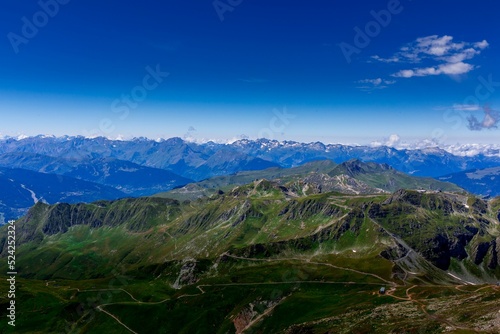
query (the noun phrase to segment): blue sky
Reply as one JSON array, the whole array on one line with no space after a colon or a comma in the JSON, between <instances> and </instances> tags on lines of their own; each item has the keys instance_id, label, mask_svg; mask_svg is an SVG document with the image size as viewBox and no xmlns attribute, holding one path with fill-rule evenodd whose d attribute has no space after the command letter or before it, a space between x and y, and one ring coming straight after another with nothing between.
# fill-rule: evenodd
<instances>
[{"instance_id":1,"label":"blue sky","mask_svg":"<svg viewBox=\"0 0 500 334\"><path fill-rule=\"evenodd\" d=\"M325 1L204 0L189 2L179 0L106 3L100 1L52 0L25 2L5 0L0 17L0 53L0 134L104 135L112 138L142 136L153 138L178 136L195 140L269 137L273 139L338 143L380 143L436 141L440 143L500 143L497 123L500 106L499 38L497 23L499 5L494 1L430 1L426 0L376 1Z\"/></svg>"}]
</instances>

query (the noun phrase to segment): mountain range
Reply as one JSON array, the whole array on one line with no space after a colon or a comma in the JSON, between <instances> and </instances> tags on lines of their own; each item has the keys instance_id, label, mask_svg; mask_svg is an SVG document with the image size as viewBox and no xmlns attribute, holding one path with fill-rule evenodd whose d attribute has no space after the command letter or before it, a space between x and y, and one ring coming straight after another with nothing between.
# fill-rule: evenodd
<instances>
[{"instance_id":1,"label":"mountain range","mask_svg":"<svg viewBox=\"0 0 500 334\"><path fill-rule=\"evenodd\" d=\"M495 155L456 156L438 148L430 148L419 150L397 149L386 147L351 146L316 143L281 142L265 139L253 140L240 140L229 144L188 142L178 138L156 141L140 138L128 141L112 140L101 138L36 136L21 139L5 138L0 140L0 167L17 169L19 180L12 179L20 184L24 184L22 180L31 176L20 176L19 172L23 170L66 177L92 183L94 189L102 189L102 195L74 197L70 200L85 202L91 199L116 199L124 197L147 196L190 185L173 193L190 193L196 197L200 195L199 191L186 191L186 189L214 188L218 177L222 179L236 175L237 182L223 181L225 189L231 185L240 185L259 177L258 171L264 171L261 178L269 178L275 171L279 174L287 174L284 169L291 169L289 173L296 173L295 169L314 161L323 160L338 164L337 171L329 170L310 175L308 179L302 180L312 189L316 187L331 191L335 190L350 193L373 193L374 189L378 191L394 191L398 188L429 189L429 182L435 182L427 179L427 186L422 186L423 179L411 182L409 176L432 177L437 178L467 171L497 168L500 164L500 157ZM0 209L4 216L17 218L26 212L29 199L25 190L19 189L20 198L9 200L5 199ZM457 174L455 178L446 179L473 193L494 195L498 193L496 182L482 182L474 188L469 185L471 179L462 177ZM353 160L375 164L362 166L367 169L360 173L341 164ZM50 203L63 202L71 190L71 186L64 190L63 182L59 182L61 195L52 197L52 201L43 196ZM386 169L370 179L370 168ZM9 201L25 203L21 206L10 206ZM390 174L395 174L399 173L396 181ZM110 192L109 187L114 188L116 192ZM202 181L197 186L193 183L197 181ZM242 178L245 172L250 174Z\"/></svg>"},{"instance_id":2,"label":"mountain range","mask_svg":"<svg viewBox=\"0 0 500 334\"><path fill-rule=\"evenodd\" d=\"M36 136L19 140L12 138L0 140L0 155L14 152L36 154L69 161L86 161L98 158L112 158L154 168L164 169L193 180L198 181L214 176L227 175L246 170L258 170L273 167L294 167L311 161L328 159L338 163L353 159L387 164L400 171L413 175L435 177L468 170L496 167L500 164L500 155L489 155L479 154L471 156L458 156L436 147L417 150L403 149L399 150L391 147L351 146L337 144L303 143L288 141L281 142L267 139L250 140L244 139L228 144L221 144L212 142L200 143L187 142L179 138L173 138L157 141L139 138L128 141L112 140L101 137L94 138L76 137L56 137ZM24 165L19 167L31 170ZM3 159L4 164L9 162Z\"/></svg>"}]
</instances>

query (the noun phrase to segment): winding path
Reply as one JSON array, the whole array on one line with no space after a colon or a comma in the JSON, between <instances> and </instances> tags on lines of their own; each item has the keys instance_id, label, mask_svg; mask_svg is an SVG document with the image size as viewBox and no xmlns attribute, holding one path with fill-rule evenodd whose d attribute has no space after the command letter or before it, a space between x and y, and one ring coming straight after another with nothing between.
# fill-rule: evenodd
<instances>
[{"instance_id":1,"label":"winding path","mask_svg":"<svg viewBox=\"0 0 500 334\"><path fill-rule=\"evenodd\" d=\"M371 273L364 272L350 268L342 267L334 265L329 263L315 262L309 259L297 258L288 258L270 259L266 259L246 258L233 255L225 253L221 255L224 255L233 258L244 260L253 261L275 262L284 261L305 261L311 264L327 266L337 269L342 270L353 272L364 275L374 277L384 282L393 286L397 286L396 283L385 279L375 274Z\"/></svg>"},{"instance_id":2,"label":"winding path","mask_svg":"<svg viewBox=\"0 0 500 334\"><path fill-rule=\"evenodd\" d=\"M386 295L393 298L404 301L410 301L416 304L421 311L430 319L443 323L455 329L475 331L473 329L461 326L454 323L447 319L431 314L427 311L426 306L423 302L413 297L410 291L419 285L414 285L406 289L405 293L406 297L395 296L394 293L401 285L383 278L378 275L344 267L337 266L329 263L317 262L302 258L290 258L268 259L246 258L230 254L226 252L220 255L241 260L267 262L292 261L297 261L306 262L310 264L328 266L336 269L354 272L359 274L373 277L383 282L392 286L387 292ZM313 284L340 284L345 285L350 284L373 285L379 286L381 283L355 282L351 281L347 282L333 281L310 281L304 280L302 281L276 282L233 283L207 284L200 284L195 287L201 292L197 294L184 294L175 298L177 299L200 296L207 292L202 287L231 286L275 285L308 283ZM66 290L75 290L79 293L84 292L121 291L127 294L134 302L120 302L103 304L96 306L97 310L106 314L112 318L119 324L132 333L139 334L126 325L115 315L104 309L104 307L114 305L131 305L135 304L144 305L156 305L164 303L173 299L169 298L156 302L147 302L141 301L136 298L129 292L122 288L108 289L97 289L81 290L77 288L66 287ZM242 331L242 333L271 313L278 303L261 314L250 322ZM463 285L459 285L454 288L462 292L473 293L491 287L490 285L479 288L473 291L468 291L460 289ZM54 283L57 281L47 281L45 285L48 287L50 283ZM424 285L430 287L435 285Z\"/></svg>"}]
</instances>

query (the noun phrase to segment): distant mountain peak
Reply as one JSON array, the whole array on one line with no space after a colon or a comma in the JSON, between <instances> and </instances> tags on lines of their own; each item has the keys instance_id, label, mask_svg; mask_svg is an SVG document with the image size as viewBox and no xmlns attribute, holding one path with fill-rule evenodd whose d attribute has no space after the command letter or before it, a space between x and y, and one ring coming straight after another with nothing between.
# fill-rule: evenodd
<instances>
[{"instance_id":1,"label":"distant mountain peak","mask_svg":"<svg viewBox=\"0 0 500 334\"><path fill-rule=\"evenodd\" d=\"M281 141L274 139L261 138L257 139L244 138L235 140L200 140L196 139L192 141L183 139L179 137L165 138L157 138L151 139L147 137L135 137L127 139L120 135L115 138L93 135L88 136L76 135L69 135L57 136L45 134L30 136L24 134L12 136L0 134L0 141L29 141L35 139L40 140L65 141L74 140L90 140L116 142L145 142L186 144L199 145L225 145L235 147L245 147L249 146L256 147L278 149L282 149L297 148L329 152L331 151L342 150L348 152L354 150L359 150L379 153L383 152L388 155L397 155L405 151L408 155L412 152L423 154L440 156L446 156L451 155L463 157L473 157L477 156L492 157L500 157L500 144L479 144L475 143L438 145L437 143L433 142L406 143L398 145L388 146L384 144L367 144L363 145L355 144L325 143L319 141L311 142L302 142L290 140L285 140Z\"/></svg>"},{"instance_id":2,"label":"distant mountain peak","mask_svg":"<svg viewBox=\"0 0 500 334\"><path fill-rule=\"evenodd\" d=\"M325 144L318 141L307 143L262 138L254 140L248 139L240 139L231 143L201 142L191 142L178 137L161 140L154 140L143 137L130 140L113 140L102 137L86 138L82 136L66 137L39 136L18 140L14 138L0 139L0 155L13 152L21 152L38 154L65 159L86 160L102 156L113 157L149 167L166 169L187 178L200 180L215 176L235 173L242 170L261 169L273 166L280 166L286 168L298 166L311 161L328 159L337 163L350 162L344 166L354 174L373 171L390 170L389 164L396 170L419 176L431 176L435 177L467 170L488 168L500 165L500 154L494 155L495 151L490 149L488 154L479 154L489 147L478 145L472 145L460 147L454 146L452 151L459 151L461 155L454 155L444 148L432 147L417 149L398 149L385 146L352 146L337 144ZM348 161L354 158L359 161ZM372 162L380 165L371 165Z\"/></svg>"}]
</instances>

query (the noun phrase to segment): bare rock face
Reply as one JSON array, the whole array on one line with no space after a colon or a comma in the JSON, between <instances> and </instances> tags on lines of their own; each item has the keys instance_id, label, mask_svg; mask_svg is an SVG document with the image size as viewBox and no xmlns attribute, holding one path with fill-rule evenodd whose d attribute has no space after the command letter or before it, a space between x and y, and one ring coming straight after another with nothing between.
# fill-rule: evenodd
<instances>
[{"instance_id":1,"label":"bare rock face","mask_svg":"<svg viewBox=\"0 0 500 334\"><path fill-rule=\"evenodd\" d=\"M244 333L247 328L254 322L257 321L272 311L275 306L280 303L282 299L277 299L275 300L257 300L247 306L242 310L234 317L232 321L235 327L236 334Z\"/></svg>"},{"instance_id":2,"label":"bare rock face","mask_svg":"<svg viewBox=\"0 0 500 334\"><path fill-rule=\"evenodd\" d=\"M233 319L233 323L237 334L242 333L243 333L244 329L248 326L257 313L257 312L253 310L253 305L251 304L250 306L245 308Z\"/></svg>"},{"instance_id":3,"label":"bare rock face","mask_svg":"<svg viewBox=\"0 0 500 334\"><path fill-rule=\"evenodd\" d=\"M321 202L314 200L307 200L305 201L291 201L279 214L279 216L283 216L291 220L302 219L306 219L318 214L323 214L329 216L334 216L339 215L340 211L338 207L329 203L325 201Z\"/></svg>"},{"instance_id":4,"label":"bare rock face","mask_svg":"<svg viewBox=\"0 0 500 334\"><path fill-rule=\"evenodd\" d=\"M489 242L482 242L477 245L477 246L473 248L473 255L472 253L474 264L478 264L482 263L491 246Z\"/></svg>"},{"instance_id":5,"label":"bare rock face","mask_svg":"<svg viewBox=\"0 0 500 334\"><path fill-rule=\"evenodd\" d=\"M488 209L488 207L487 202L478 198L474 198L472 202L472 203L471 207L476 210L482 214L483 214L487 213Z\"/></svg>"},{"instance_id":6,"label":"bare rock face","mask_svg":"<svg viewBox=\"0 0 500 334\"><path fill-rule=\"evenodd\" d=\"M186 285L190 285L196 283L198 280L195 274L196 264L196 260L194 259L189 258L184 260L183 260L181 268L178 276L173 286L175 289L179 289L183 286Z\"/></svg>"},{"instance_id":7,"label":"bare rock face","mask_svg":"<svg viewBox=\"0 0 500 334\"><path fill-rule=\"evenodd\" d=\"M144 198L130 198L114 201L99 201L88 204L83 203L71 204L61 203L50 206L42 203L37 203L28 213L25 217L21 218L23 225L28 229L31 236L23 234L20 241L30 241L33 236L40 232L44 235L51 235L68 232L68 229L77 225L87 225L93 228L98 228L103 226L114 227L121 225L125 225L130 232L139 232L147 230L151 227L151 220L161 214L174 215L178 210L179 202L174 200L158 198Z\"/></svg>"},{"instance_id":8,"label":"bare rock face","mask_svg":"<svg viewBox=\"0 0 500 334\"><path fill-rule=\"evenodd\" d=\"M383 223L387 228L407 242L410 247L418 252L439 269L448 270L450 266L452 258L459 260L469 259L476 265L487 265L489 269L495 269L499 264L498 242L487 238L487 230L491 223L485 214L488 203L483 200L476 198L472 199L462 195L408 190L399 190L381 204L372 204L368 212L369 216L375 220ZM389 258L398 257L396 250L387 250L382 256ZM465 204L469 199L469 205Z\"/></svg>"},{"instance_id":9,"label":"bare rock face","mask_svg":"<svg viewBox=\"0 0 500 334\"><path fill-rule=\"evenodd\" d=\"M461 205L450 196L450 198L446 195L440 195L436 193L426 193L413 190L401 189L397 191L382 204L387 205L397 203L404 203L430 210L437 210L441 211L445 214L448 215L455 211L458 212L465 212L465 207ZM480 204L484 206L484 203Z\"/></svg>"},{"instance_id":10,"label":"bare rock face","mask_svg":"<svg viewBox=\"0 0 500 334\"><path fill-rule=\"evenodd\" d=\"M499 264L499 251L498 247L499 245L496 241L500 238L496 238L498 239L496 240L491 241L490 256L490 260L488 264L488 267L491 269L495 269Z\"/></svg>"},{"instance_id":11,"label":"bare rock face","mask_svg":"<svg viewBox=\"0 0 500 334\"><path fill-rule=\"evenodd\" d=\"M407 249L402 245L398 243L396 246L390 247L389 247L381 252L380 255L385 258L389 260L394 261L404 258L408 253L408 249Z\"/></svg>"},{"instance_id":12,"label":"bare rock face","mask_svg":"<svg viewBox=\"0 0 500 334\"><path fill-rule=\"evenodd\" d=\"M383 205L388 205L394 203L398 203L405 202L412 205L420 205L422 200L422 194L418 192L414 191L409 191L402 189L401 189L397 191L384 202L383 201Z\"/></svg>"},{"instance_id":13,"label":"bare rock face","mask_svg":"<svg viewBox=\"0 0 500 334\"><path fill-rule=\"evenodd\" d=\"M493 270L500 266L500 237L498 237L490 241L485 241L474 243L471 245L469 253L471 258L476 265L485 264L488 268Z\"/></svg>"}]
</instances>

